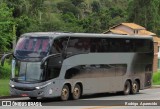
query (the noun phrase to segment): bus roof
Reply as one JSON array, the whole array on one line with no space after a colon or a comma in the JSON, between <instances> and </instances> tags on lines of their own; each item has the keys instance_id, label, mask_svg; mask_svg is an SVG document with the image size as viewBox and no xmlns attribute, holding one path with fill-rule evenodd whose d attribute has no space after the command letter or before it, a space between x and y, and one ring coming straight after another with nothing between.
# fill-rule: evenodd
<instances>
[{"instance_id":1,"label":"bus roof","mask_svg":"<svg viewBox=\"0 0 160 109\"><path fill-rule=\"evenodd\" d=\"M103 37L107 38L105 37L112 38L124 38L139 39L153 39L153 38L152 36L142 35L124 35L110 34L105 34L91 33L70 33L56 32L33 32L31 33L26 33L21 36L22 37L28 36L31 37L29 36L34 37L45 37L45 36L57 38L58 37L64 37L68 36L73 37Z\"/></svg>"}]
</instances>

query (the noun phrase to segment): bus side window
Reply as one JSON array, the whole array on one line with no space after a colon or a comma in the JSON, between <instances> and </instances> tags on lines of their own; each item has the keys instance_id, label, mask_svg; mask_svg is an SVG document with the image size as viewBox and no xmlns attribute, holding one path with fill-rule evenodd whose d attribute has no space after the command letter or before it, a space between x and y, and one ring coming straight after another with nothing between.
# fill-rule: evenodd
<instances>
[{"instance_id":1,"label":"bus side window","mask_svg":"<svg viewBox=\"0 0 160 109\"><path fill-rule=\"evenodd\" d=\"M79 37L73 38L71 37L68 44L67 51L68 52L72 53L72 55L77 54L85 53L89 53L90 49L90 44L89 46L90 42L90 39L88 38L77 38Z\"/></svg>"},{"instance_id":2,"label":"bus side window","mask_svg":"<svg viewBox=\"0 0 160 109\"><path fill-rule=\"evenodd\" d=\"M65 79L69 79L76 78L76 76L81 72L79 70L75 68L72 68L67 70L65 75Z\"/></svg>"},{"instance_id":3,"label":"bus side window","mask_svg":"<svg viewBox=\"0 0 160 109\"><path fill-rule=\"evenodd\" d=\"M58 77L60 73L60 69L51 68L51 65L49 69L48 67L47 73L48 75L47 76L47 80L51 79L56 78Z\"/></svg>"},{"instance_id":4,"label":"bus side window","mask_svg":"<svg viewBox=\"0 0 160 109\"><path fill-rule=\"evenodd\" d=\"M61 50L58 45L54 42L52 45L51 51L51 55L52 54L60 53L61 51Z\"/></svg>"},{"instance_id":5,"label":"bus side window","mask_svg":"<svg viewBox=\"0 0 160 109\"><path fill-rule=\"evenodd\" d=\"M60 53L65 49L67 44L68 38L69 37L61 37L63 38L55 39L52 45L51 51L50 52L51 54Z\"/></svg>"}]
</instances>

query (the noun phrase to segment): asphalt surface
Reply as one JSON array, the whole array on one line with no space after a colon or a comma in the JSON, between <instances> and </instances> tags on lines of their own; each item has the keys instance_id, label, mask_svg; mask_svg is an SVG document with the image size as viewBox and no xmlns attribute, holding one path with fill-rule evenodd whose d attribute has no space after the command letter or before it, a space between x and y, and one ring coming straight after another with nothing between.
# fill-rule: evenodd
<instances>
[{"instance_id":1,"label":"asphalt surface","mask_svg":"<svg viewBox=\"0 0 160 109\"><path fill-rule=\"evenodd\" d=\"M30 99L26 97L20 98L16 98L0 99L3 101L14 100L14 102L24 102L22 103L29 102L40 102L42 105L42 107L22 107L27 109L30 108L37 109L35 108L42 109L48 108L57 109L62 109L60 108L67 109L144 109L160 109L160 93L160 88L153 88L149 89L142 90L137 94L133 95L129 95L125 96L119 93L115 93L111 94L107 93L84 96L81 99L77 100L73 100L65 101L66 102L61 101L57 98L50 99L46 99L30 100ZM20 109L23 108L19 106L17 107L5 107L1 106L0 109L10 108L15 109ZM158 105L159 105L159 106L155 106ZM46 106L48 107L45 107Z\"/></svg>"}]
</instances>

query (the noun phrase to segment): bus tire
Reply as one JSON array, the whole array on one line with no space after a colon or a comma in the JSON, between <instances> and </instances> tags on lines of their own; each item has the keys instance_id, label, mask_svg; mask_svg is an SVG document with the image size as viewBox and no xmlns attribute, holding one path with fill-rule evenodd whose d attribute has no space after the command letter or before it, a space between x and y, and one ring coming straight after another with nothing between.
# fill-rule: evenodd
<instances>
[{"instance_id":1,"label":"bus tire","mask_svg":"<svg viewBox=\"0 0 160 109\"><path fill-rule=\"evenodd\" d=\"M131 85L129 81L127 80L124 85L124 87L123 94L126 95L130 94L131 89Z\"/></svg>"},{"instance_id":2,"label":"bus tire","mask_svg":"<svg viewBox=\"0 0 160 109\"><path fill-rule=\"evenodd\" d=\"M132 85L131 92L131 94L137 94L135 93L139 92L139 83L136 81L134 81Z\"/></svg>"},{"instance_id":3,"label":"bus tire","mask_svg":"<svg viewBox=\"0 0 160 109\"><path fill-rule=\"evenodd\" d=\"M62 101L67 101L68 100L70 95L70 91L68 85L64 85L61 92L61 96L60 97Z\"/></svg>"},{"instance_id":4,"label":"bus tire","mask_svg":"<svg viewBox=\"0 0 160 109\"><path fill-rule=\"evenodd\" d=\"M28 97L32 100L36 100L38 98L36 97Z\"/></svg>"},{"instance_id":5,"label":"bus tire","mask_svg":"<svg viewBox=\"0 0 160 109\"><path fill-rule=\"evenodd\" d=\"M76 100L80 98L81 94L81 90L82 90L79 84L76 84L73 90L72 96L73 100Z\"/></svg>"}]
</instances>

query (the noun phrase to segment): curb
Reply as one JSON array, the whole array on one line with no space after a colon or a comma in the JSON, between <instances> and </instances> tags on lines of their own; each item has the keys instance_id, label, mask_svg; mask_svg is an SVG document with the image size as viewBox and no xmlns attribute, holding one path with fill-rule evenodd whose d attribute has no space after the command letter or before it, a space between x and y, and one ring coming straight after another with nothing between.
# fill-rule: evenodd
<instances>
[{"instance_id":1,"label":"curb","mask_svg":"<svg viewBox=\"0 0 160 109\"><path fill-rule=\"evenodd\" d=\"M160 88L160 85L152 85L151 89L152 88Z\"/></svg>"}]
</instances>

